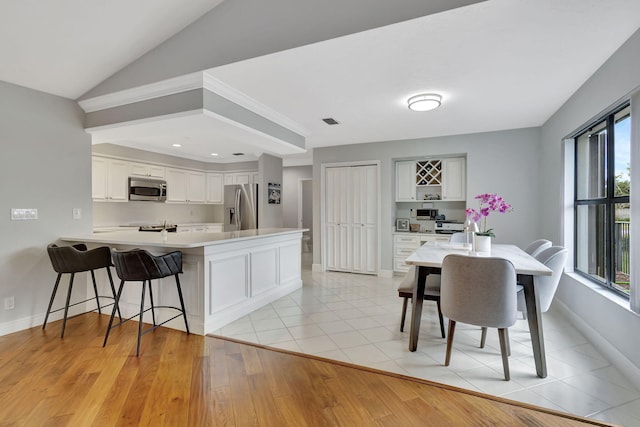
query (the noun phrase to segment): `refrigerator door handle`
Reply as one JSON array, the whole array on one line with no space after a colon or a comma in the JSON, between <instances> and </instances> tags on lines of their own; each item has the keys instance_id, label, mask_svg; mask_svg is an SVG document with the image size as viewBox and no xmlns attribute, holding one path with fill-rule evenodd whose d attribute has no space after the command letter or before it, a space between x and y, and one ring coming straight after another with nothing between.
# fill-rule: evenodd
<instances>
[{"instance_id":1,"label":"refrigerator door handle","mask_svg":"<svg viewBox=\"0 0 640 427\"><path fill-rule=\"evenodd\" d=\"M236 212L235 223L237 230L240 230L241 226L241 213L242 215L240 204L241 191L238 187L236 190L235 197L235 208Z\"/></svg>"}]
</instances>

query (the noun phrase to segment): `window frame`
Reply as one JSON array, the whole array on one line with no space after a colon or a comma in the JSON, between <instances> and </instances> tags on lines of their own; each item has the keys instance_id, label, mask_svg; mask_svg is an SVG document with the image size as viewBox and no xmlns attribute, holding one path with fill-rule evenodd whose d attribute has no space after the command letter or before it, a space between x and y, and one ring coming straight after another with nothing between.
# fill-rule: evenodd
<instances>
[{"instance_id":1,"label":"window frame","mask_svg":"<svg viewBox=\"0 0 640 427\"><path fill-rule=\"evenodd\" d=\"M616 115L625 109L630 108L630 102L626 101L591 122L571 137L574 142L574 172L573 217L574 221L573 228L573 246L577 249L579 234L578 210L580 206L593 206L604 205L605 215L605 236L604 241L605 263L605 274L604 281L598 279L592 275L579 269L578 264L578 255L574 256L573 264L574 272L594 283L629 299L631 294L621 290L614 286L616 273L614 264L615 254L615 246L613 237L615 233L615 208L617 204L630 204L630 196L615 196L615 145L616 137L615 133ZM578 156L579 146L578 139L593 128L605 121L606 139L605 156L606 193L604 197L578 198L579 172Z\"/></svg>"}]
</instances>

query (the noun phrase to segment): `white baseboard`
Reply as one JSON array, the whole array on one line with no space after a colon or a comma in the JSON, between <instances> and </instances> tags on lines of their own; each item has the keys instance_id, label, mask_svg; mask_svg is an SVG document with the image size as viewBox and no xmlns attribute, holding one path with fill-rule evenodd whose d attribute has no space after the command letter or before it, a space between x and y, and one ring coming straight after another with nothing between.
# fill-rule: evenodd
<instances>
[{"instance_id":1,"label":"white baseboard","mask_svg":"<svg viewBox=\"0 0 640 427\"><path fill-rule=\"evenodd\" d=\"M590 326L580 317L570 310L566 305L556 298L553 305L561 314L565 316L574 327L585 336L594 347L624 375L636 388L640 389L640 368L631 362L624 354L620 352L609 342L601 335Z\"/></svg>"},{"instance_id":2,"label":"white baseboard","mask_svg":"<svg viewBox=\"0 0 640 427\"><path fill-rule=\"evenodd\" d=\"M6 335L38 326L42 326L45 316L45 312L13 320L6 322L0 323L0 336ZM83 304L69 309L68 318L85 312ZM59 320L63 318L63 310L50 315L47 321L47 324Z\"/></svg>"},{"instance_id":3,"label":"white baseboard","mask_svg":"<svg viewBox=\"0 0 640 427\"><path fill-rule=\"evenodd\" d=\"M314 264L316 263L312 264L312 272L323 272L322 265L323 264Z\"/></svg>"},{"instance_id":4,"label":"white baseboard","mask_svg":"<svg viewBox=\"0 0 640 427\"><path fill-rule=\"evenodd\" d=\"M382 269L378 271L378 276L384 278L391 278L395 275L394 274L393 270L384 270Z\"/></svg>"}]
</instances>

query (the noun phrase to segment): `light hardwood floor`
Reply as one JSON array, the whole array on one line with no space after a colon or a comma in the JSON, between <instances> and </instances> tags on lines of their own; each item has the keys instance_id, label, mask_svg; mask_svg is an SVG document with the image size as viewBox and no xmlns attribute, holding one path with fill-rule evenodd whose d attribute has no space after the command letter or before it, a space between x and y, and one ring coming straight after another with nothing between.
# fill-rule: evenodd
<instances>
[{"instance_id":1,"label":"light hardwood floor","mask_svg":"<svg viewBox=\"0 0 640 427\"><path fill-rule=\"evenodd\" d=\"M39 327L0 337L0 426L38 426L42 425L89 426L136 425L169 426L355 426L470 425L547 426L607 425L526 405L434 383L321 359L214 337L203 337L163 328L144 336L140 356L135 358L136 322L130 322L112 332L107 348L102 348L103 335L108 321L108 316L92 313L69 319L63 341L59 337L61 322L51 322L43 332Z\"/></svg>"}]
</instances>

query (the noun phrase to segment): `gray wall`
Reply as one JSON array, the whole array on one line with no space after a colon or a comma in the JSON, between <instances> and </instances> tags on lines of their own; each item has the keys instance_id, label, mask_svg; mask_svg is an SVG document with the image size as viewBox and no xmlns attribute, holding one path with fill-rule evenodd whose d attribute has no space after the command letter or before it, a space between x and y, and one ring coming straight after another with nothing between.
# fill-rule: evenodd
<instances>
[{"instance_id":1,"label":"gray wall","mask_svg":"<svg viewBox=\"0 0 640 427\"><path fill-rule=\"evenodd\" d=\"M299 180L304 179L312 179L312 166L298 166L296 167L285 167L283 170L282 197L283 211L283 226L289 228L298 228L298 202Z\"/></svg>"},{"instance_id":2,"label":"gray wall","mask_svg":"<svg viewBox=\"0 0 640 427\"><path fill-rule=\"evenodd\" d=\"M539 216L544 215L547 209L538 202L539 187L538 180L540 173L539 160L539 128L524 129L412 140L384 142L314 149L313 177L314 181L313 242L313 264L320 264L322 247L320 223L321 219L321 164L355 161L380 161L381 229L381 269L392 270L392 232L395 226L395 173L393 159L427 156L467 154L467 206L476 206L475 195L482 193L498 193L514 206L513 212L506 214L497 214L490 216L488 225L496 230L496 242L508 242L523 246L540 235Z\"/></svg>"},{"instance_id":3,"label":"gray wall","mask_svg":"<svg viewBox=\"0 0 640 427\"><path fill-rule=\"evenodd\" d=\"M283 211L282 204L268 204L268 184L273 183L282 184L282 159L277 157L266 154L262 154L259 159L259 205L258 209L259 213L259 228L282 227L283 221L282 215Z\"/></svg>"},{"instance_id":4,"label":"gray wall","mask_svg":"<svg viewBox=\"0 0 640 427\"><path fill-rule=\"evenodd\" d=\"M0 241L0 334L30 327L42 322L56 275L52 269L45 247L62 235L87 233L91 231L92 221L91 188L91 148L90 137L83 129L83 112L74 101L42 93L0 81L0 141L3 151L0 161L0 227L2 234ZM10 208L38 208L39 219L34 221L9 221ZM3 299L11 296L15 297L15 310L4 310ZM82 209L82 220L72 220L72 208ZM86 292L84 286L78 286L81 295Z\"/></svg>"},{"instance_id":5,"label":"gray wall","mask_svg":"<svg viewBox=\"0 0 640 427\"><path fill-rule=\"evenodd\" d=\"M559 220L563 213L562 185L563 171L561 156L562 139L605 111L611 106L628 97L630 93L640 87L640 31L638 31L546 122L541 131L541 158L545 173L539 176L542 190L539 196L542 205L548 210L550 214L541 217L543 235L555 242L563 243L563 233L562 224ZM602 296L607 293L599 289L585 285L570 275L565 275L561 281L557 296L558 300L576 315L582 326L590 329L604 339L604 345L617 350L637 368L640 367L640 342L635 335L640 326L640 317L628 310L628 303L621 304ZM632 188L640 188L640 174L632 173ZM637 254L632 254L632 264L638 264ZM573 242L564 242L566 246Z\"/></svg>"}]
</instances>

